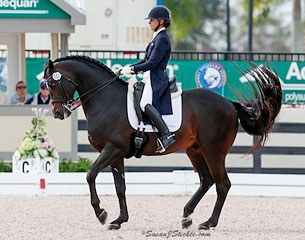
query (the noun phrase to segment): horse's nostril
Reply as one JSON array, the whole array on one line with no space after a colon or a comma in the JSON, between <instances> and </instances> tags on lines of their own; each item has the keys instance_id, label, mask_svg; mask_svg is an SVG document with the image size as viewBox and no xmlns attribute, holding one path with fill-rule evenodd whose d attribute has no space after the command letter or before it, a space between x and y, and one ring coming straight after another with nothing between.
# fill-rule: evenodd
<instances>
[{"instance_id":1,"label":"horse's nostril","mask_svg":"<svg viewBox=\"0 0 305 240\"><path fill-rule=\"evenodd\" d=\"M53 114L55 118L59 118L60 116L60 114L58 110L57 110L53 112Z\"/></svg>"}]
</instances>

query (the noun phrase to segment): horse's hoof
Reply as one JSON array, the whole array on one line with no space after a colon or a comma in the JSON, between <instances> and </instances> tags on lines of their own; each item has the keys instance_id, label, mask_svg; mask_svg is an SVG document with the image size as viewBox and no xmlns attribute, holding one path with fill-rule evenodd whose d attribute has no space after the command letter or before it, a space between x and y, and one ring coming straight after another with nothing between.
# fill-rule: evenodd
<instances>
[{"instance_id":1,"label":"horse's hoof","mask_svg":"<svg viewBox=\"0 0 305 240\"><path fill-rule=\"evenodd\" d=\"M108 230L117 230L121 228L121 225L119 224L114 223L110 223L108 227Z\"/></svg>"},{"instance_id":2,"label":"horse's hoof","mask_svg":"<svg viewBox=\"0 0 305 240\"><path fill-rule=\"evenodd\" d=\"M198 230L208 230L212 227L216 227L217 223L216 224L208 221L203 223L202 223L198 226Z\"/></svg>"},{"instance_id":3,"label":"horse's hoof","mask_svg":"<svg viewBox=\"0 0 305 240\"><path fill-rule=\"evenodd\" d=\"M103 226L106 222L108 214L107 213L104 209L98 217L98 219Z\"/></svg>"},{"instance_id":4,"label":"horse's hoof","mask_svg":"<svg viewBox=\"0 0 305 240\"><path fill-rule=\"evenodd\" d=\"M202 225L201 223L198 227L198 230L208 230L211 228L209 226L205 225L205 223L203 223Z\"/></svg>"},{"instance_id":5,"label":"horse's hoof","mask_svg":"<svg viewBox=\"0 0 305 240\"><path fill-rule=\"evenodd\" d=\"M182 227L183 229L188 228L191 224L192 226L192 219L188 217L184 218L182 220Z\"/></svg>"}]
</instances>

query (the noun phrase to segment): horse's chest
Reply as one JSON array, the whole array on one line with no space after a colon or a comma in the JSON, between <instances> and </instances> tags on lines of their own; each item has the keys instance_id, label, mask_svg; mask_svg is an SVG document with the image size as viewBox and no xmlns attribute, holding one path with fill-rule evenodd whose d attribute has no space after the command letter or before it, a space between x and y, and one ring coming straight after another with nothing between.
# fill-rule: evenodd
<instances>
[{"instance_id":1,"label":"horse's chest","mask_svg":"<svg viewBox=\"0 0 305 240\"><path fill-rule=\"evenodd\" d=\"M100 152L102 149L104 145L103 141L102 141L96 136L93 134L92 136L89 132L88 135L88 139L90 143L96 150Z\"/></svg>"}]
</instances>

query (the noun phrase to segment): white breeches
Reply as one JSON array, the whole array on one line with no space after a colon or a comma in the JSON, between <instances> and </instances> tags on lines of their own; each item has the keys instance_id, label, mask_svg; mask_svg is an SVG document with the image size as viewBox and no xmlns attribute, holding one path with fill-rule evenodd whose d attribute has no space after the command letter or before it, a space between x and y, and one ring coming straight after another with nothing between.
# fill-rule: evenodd
<instances>
[{"instance_id":1,"label":"white breeches","mask_svg":"<svg viewBox=\"0 0 305 240\"><path fill-rule=\"evenodd\" d=\"M145 84L142 97L140 102L140 106L143 112L145 112L145 106L148 104L152 104L153 94L151 85L150 72L151 71L148 71L143 74L143 80Z\"/></svg>"}]
</instances>

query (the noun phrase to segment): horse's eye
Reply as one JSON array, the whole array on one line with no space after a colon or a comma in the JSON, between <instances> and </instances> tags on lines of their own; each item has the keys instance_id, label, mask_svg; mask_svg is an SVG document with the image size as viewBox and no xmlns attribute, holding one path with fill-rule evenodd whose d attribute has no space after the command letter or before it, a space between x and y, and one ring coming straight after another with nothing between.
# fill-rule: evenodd
<instances>
[{"instance_id":1,"label":"horse's eye","mask_svg":"<svg viewBox=\"0 0 305 240\"><path fill-rule=\"evenodd\" d=\"M47 84L49 88L53 89L55 87L56 83L54 80L50 80L50 82L49 80Z\"/></svg>"}]
</instances>

